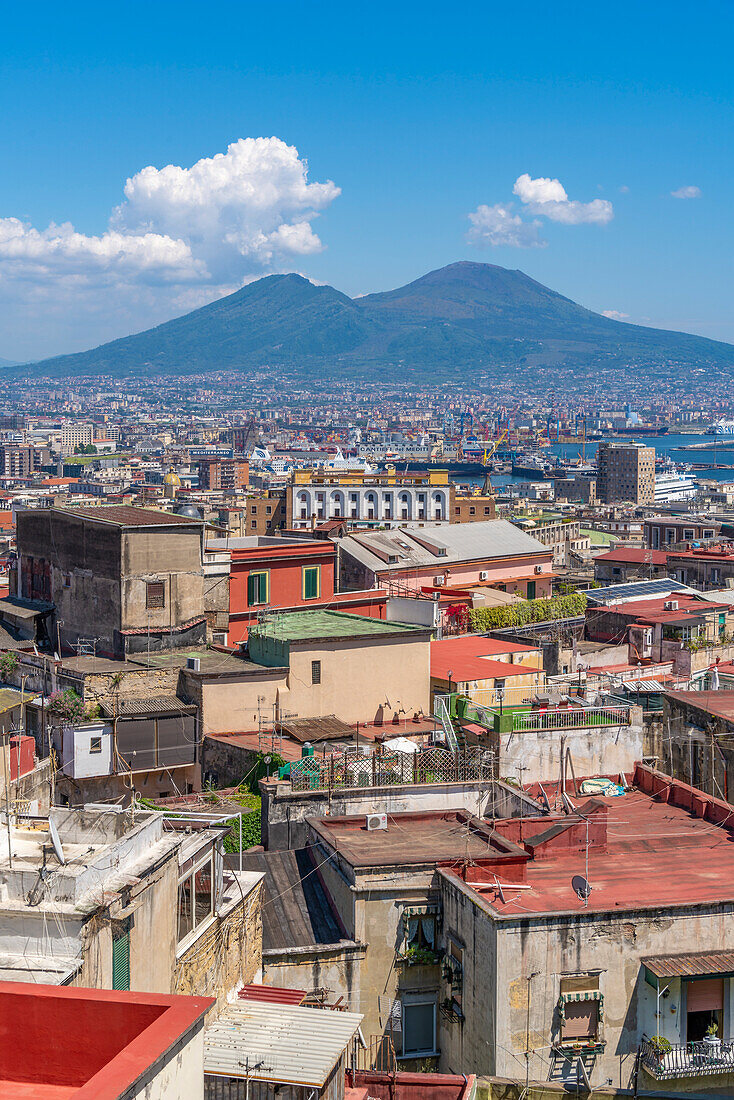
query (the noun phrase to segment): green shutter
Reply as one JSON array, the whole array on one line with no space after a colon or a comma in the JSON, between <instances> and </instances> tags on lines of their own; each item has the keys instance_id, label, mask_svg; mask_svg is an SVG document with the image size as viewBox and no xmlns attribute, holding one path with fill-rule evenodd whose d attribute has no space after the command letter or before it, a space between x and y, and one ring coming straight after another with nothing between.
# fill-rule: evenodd
<instances>
[{"instance_id":1,"label":"green shutter","mask_svg":"<svg viewBox=\"0 0 734 1100\"><path fill-rule=\"evenodd\" d=\"M129 927L126 923L124 931L113 933L112 946L112 990L125 991L130 991L130 938Z\"/></svg>"},{"instance_id":2,"label":"green shutter","mask_svg":"<svg viewBox=\"0 0 734 1100\"><path fill-rule=\"evenodd\" d=\"M319 573L318 568L306 568L304 575L304 595L305 599L313 599L317 598L319 594L318 589Z\"/></svg>"},{"instance_id":3,"label":"green shutter","mask_svg":"<svg viewBox=\"0 0 734 1100\"><path fill-rule=\"evenodd\" d=\"M248 606L254 606L256 601L256 594L258 589L257 582L257 574L249 574L247 584L247 596Z\"/></svg>"}]
</instances>

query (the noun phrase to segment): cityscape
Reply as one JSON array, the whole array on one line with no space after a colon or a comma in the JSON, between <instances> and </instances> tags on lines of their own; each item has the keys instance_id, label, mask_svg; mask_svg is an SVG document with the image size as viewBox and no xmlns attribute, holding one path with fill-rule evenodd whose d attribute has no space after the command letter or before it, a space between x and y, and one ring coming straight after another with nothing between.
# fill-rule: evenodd
<instances>
[{"instance_id":1,"label":"cityscape","mask_svg":"<svg viewBox=\"0 0 734 1100\"><path fill-rule=\"evenodd\" d=\"M0 1100L525 1100L734 1097L734 364L730 230L724 184L732 172L722 105L731 96L731 13L711 2L694 14L677 4L576 17L531 3L524 20L469 4L464 17L407 4L362 14L336 9L169 6L117 15L45 8L48 42L10 13L4 145L9 157L0 195ZM44 142L54 172L37 171Z\"/></svg>"}]
</instances>

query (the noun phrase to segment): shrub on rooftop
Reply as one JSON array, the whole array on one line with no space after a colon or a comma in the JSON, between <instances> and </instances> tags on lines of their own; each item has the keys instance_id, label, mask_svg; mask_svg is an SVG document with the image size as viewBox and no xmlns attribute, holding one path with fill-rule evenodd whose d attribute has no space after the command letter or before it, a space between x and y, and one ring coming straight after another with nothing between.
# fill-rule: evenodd
<instances>
[{"instance_id":1,"label":"shrub on rooftop","mask_svg":"<svg viewBox=\"0 0 734 1100\"><path fill-rule=\"evenodd\" d=\"M586 594L581 591L542 599L528 600L500 607L468 609L470 629L475 632L483 632L503 628L578 616L584 612L587 602Z\"/></svg>"}]
</instances>

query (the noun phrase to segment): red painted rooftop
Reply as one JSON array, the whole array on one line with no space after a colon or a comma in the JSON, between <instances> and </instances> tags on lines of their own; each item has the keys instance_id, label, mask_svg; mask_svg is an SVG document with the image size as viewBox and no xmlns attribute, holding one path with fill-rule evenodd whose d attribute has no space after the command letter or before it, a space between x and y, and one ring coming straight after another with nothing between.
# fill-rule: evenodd
<instances>
[{"instance_id":1,"label":"red painted rooftop","mask_svg":"<svg viewBox=\"0 0 734 1100\"><path fill-rule=\"evenodd\" d=\"M622 546L605 553L595 556L594 561L601 562L627 564L644 564L665 565L667 561L667 553L664 551Z\"/></svg>"},{"instance_id":2,"label":"red painted rooftop","mask_svg":"<svg viewBox=\"0 0 734 1100\"><path fill-rule=\"evenodd\" d=\"M122 1095L134 1094L148 1070L183 1043L203 1025L203 1017L215 1001L211 998L116 992L92 989L0 982L0 1098L7 1100L117 1100Z\"/></svg>"},{"instance_id":3,"label":"red painted rooftop","mask_svg":"<svg viewBox=\"0 0 734 1100\"><path fill-rule=\"evenodd\" d=\"M533 671L532 667L512 664L495 659L504 654L528 654L538 652L537 647L502 641L477 635L467 635L460 637L431 642L431 676L437 679L448 680L448 672L452 671L452 681L464 681L523 675Z\"/></svg>"},{"instance_id":4,"label":"red painted rooftop","mask_svg":"<svg viewBox=\"0 0 734 1100\"><path fill-rule=\"evenodd\" d=\"M713 715L734 721L734 690L717 690L713 691L670 691L668 694L670 698L688 704ZM723 670L727 667L720 663L719 670Z\"/></svg>"},{"instance_id":5,"label":"red painted rooftop","mask_svg":"<svg viewBox=\"0 0 734 1100\"><path fill-rule=\"evenodd\" d=\"M635 768L633 788L621 797L576 798L568 789L578 812L591 812L589 818L588 880L593 887L586 907L572 886L573 876L586 876L586 820L565 816L497 822L498 831L517 842L520 826L531 835L560 822L565 828L535 852L535 856L514 869L504 867L501 882L524 882L530 889L505 888L503 902L494 883L495 868L469 865L459 871L447 869L443 873L465 880L496 917L526 917L530 914L599 912L665 908L712 903L734 903L734 810L731 805L639 764Z\"/></svg>"}]
</instances>

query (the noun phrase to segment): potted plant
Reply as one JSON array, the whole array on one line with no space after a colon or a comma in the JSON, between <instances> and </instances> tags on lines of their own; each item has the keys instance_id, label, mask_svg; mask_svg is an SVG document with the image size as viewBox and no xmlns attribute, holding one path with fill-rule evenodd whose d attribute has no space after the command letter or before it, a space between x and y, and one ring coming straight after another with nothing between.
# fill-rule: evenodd
<instances>
[{"instance_id":1,"label":"potted plant","mask_svg":"<svg viewBox=\"0 0 734 1100\"><path fill-rule=\"evenodd\" d=\"M718 1024L716 1021L712 1021L707 1030L703 1040L709 1048L709 1053L712 1054L717 1053L721 1045L721 1040L718 1034Z\"/></svg>"},{"instance_id":2,"label":"potted plant","mask_svg":"<svg viewBox=\"0 0 734 1100\"><path fill-rule=\"evenodd\" d=\"M658 1035L650 1037L649 1046L653 1053L657 1061L658 1066L662 1066L666 1054L670 1052L672 1048L671 1043L665 1037Z\"/></svg>"}]
</instances>

